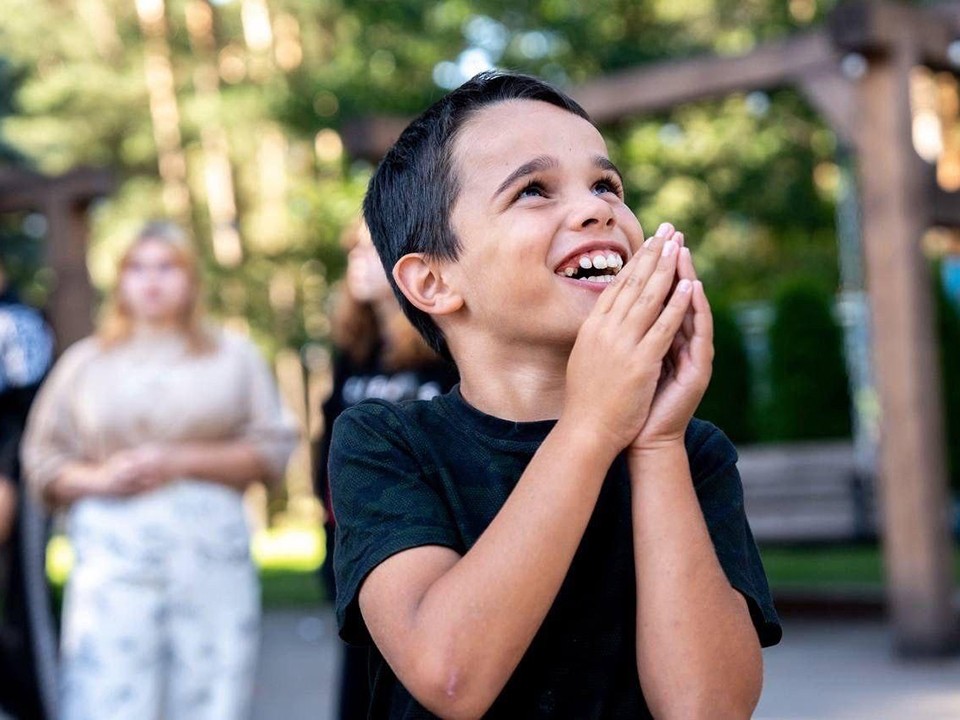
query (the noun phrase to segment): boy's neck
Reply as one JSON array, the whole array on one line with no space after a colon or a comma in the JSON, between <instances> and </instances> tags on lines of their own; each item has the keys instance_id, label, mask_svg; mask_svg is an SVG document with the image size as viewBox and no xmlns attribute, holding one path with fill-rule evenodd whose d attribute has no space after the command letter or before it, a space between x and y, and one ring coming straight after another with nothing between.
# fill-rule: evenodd
<instances>
[{"instance_id":1,"label":"boy's neck","mask_svg":"<svg viewBox=\"0 0 960 720\"><path fill-rule=\"evenodd\" d=\"M463 398L472 406L488 415L517 422L526 422L558 418L563 408L565 388L566 369L569 353L553 348L549 349L539 348L520 353L514 348L486 348L473 345L468 353L454 353L460 377L460 388Z\"/></svg>"}]
</instances>

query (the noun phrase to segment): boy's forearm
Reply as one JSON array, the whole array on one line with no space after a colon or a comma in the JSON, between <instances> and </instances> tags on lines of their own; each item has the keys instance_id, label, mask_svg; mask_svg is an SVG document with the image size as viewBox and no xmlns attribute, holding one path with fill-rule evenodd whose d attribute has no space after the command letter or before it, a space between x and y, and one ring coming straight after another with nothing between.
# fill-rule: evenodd
<instances>
[{"instance_id":1,"label":"boy's forearm","mask_svg":"<svg viewBox=\"0 0 960 720\"><path fill-rule=\"evenodd\" d=\"M469 552L428 589L416 613L414 637L422 638L427 652L433 651L445 674L443 693L464 699L465 717L484 713L509 679L546 616L569 569L598 498L599 492L615 453L588 439L583 429L561 420L536 453L506 503Z\"/></svg>"},{"instance_id":2,"label":"boy's forearm","mask_svg":"<svg viewBox=\"0 0 960 720\"><path fill-rule=\"evenodd\" d=\"M759 643L744 599L729 583L719 563L694 490L684 444L680 442L648 452L632 452L628 458L631 478L634 548L637 579L637 659L640 682L650 708L657 718L749 718L758 700L762 681L762 659Z\"/></svg>"}]
</instances>

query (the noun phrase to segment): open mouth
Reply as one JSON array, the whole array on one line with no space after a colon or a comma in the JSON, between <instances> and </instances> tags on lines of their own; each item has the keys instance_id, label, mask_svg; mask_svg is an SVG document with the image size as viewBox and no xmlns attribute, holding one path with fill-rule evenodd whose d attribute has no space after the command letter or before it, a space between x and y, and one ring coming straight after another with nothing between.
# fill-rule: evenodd
<instances>
[{"instance_id":1,"label":"open mouth","mask_svg":"<svg viewBox=\"0 0 960 720\"><path fill-rule=\"evenodd\" d=\"M583 253L572 257L562 263L560 267L556 270L556 274L576 280L581 280L601 284L609 283L617 275L624 265L624 259L618 250L608 249Z\"/></svg>"}]
</instances>

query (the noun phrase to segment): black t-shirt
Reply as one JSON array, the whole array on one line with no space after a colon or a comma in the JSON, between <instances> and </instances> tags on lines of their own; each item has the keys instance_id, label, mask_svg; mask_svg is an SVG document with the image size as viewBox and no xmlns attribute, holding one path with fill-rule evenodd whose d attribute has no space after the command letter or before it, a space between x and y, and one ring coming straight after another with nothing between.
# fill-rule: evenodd
<instances>
[{"instance_id":1,"label":"black t-shirt","mask_svg":"<svg viewBox=\"0 0 960 720\"><path fill-rule=\"evenodd\" d=\"M372 642L358 607L358 592L368 573L391 555L417 546L441 545L465 555L497 514L555 421L517 423L485 415L463 401L458 388L431 401L402 403L364 402L345 412L334 426L330 465L334 507L338 520L335 566L338 588L336 608L342 637L349 642L371 645L372 718L434 718L399 682ZM650 718L637 677L635 645L635 585L629 474L622 455L612 464L584 536L553 605L522 660L486 718ZM733 446L716 427L694 418L687 431L685 441L696 491L720 562L733 587L746 596L761 644L767 646L779 642L781 631L760 559L744 514L742 490Z\"/></svg>"},{"instance_id":2,"label":"black t-shirt","mask_svg":"<svg viewBox=\"0 0 960 720\"><path fill-rule=\"evenodd\" d=\"M427 400L449 391L458 379L455 366L438 358L434 361L403 368L386 368L381 359L377 348L364 363L355 363L344 353L336 352L333 358L332 391L321 407L324 424L324 433L318 443L315 463L314 490L327 512L326 524L334 525L334 517L329 500L328 464L332 425L343 411L365 400L376 399L398 402L409 400Z\"/></svg>"}]
</instances>

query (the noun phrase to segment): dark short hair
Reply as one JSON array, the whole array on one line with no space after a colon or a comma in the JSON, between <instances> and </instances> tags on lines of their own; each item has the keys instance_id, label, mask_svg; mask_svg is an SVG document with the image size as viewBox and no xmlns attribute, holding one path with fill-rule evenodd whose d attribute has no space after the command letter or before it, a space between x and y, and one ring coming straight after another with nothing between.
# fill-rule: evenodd
<instances>
[{"instance_id":1,"label":"dark short hair","mask_svg":"<svg viewBox=\"0 0 960 720\"><path fill-rule=\"evenodd\" d=\"M591 121L584 109L568 96L539 79L521 74L491 71L481 73L448 94L429 108L408 126L382 160L370 182L364 201L364 216L376 248L404 313L433 349L449 359L450 355L442 333L430 316L414 307L400 292L392 276L392 270L399 258L411 253L421 253L440 260L457 260L461 246L449 223L450 214L459 192L459 181L453 168L452 149L461 127L477 112L487 106L510 100L533 100L547 102Z\"/></svg>"}]
</instances>

